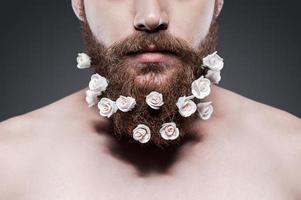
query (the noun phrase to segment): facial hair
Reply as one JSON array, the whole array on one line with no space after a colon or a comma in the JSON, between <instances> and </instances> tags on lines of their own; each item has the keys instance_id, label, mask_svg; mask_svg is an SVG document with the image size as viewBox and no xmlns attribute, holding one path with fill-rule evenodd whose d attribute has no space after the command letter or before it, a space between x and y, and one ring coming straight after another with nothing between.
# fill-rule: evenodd
<instances>
[{"instance_id":1,"label":"facial hair","mask_svg":"<svg viewBox=\"0 0 301 200\"><path fill-rule=\"evenodd\" d=\"M207 35L196 50L191 47L187 42L179 38L174 37L165 31L160 31L152 33L144 32L136 32L121 41L115 43L107 48L95 38L86 20L84 20L81 25L84 39L89 56L90 55L95 72L107 78L109 82L109 86L99 98L106 97L115 101L121 95L134 97L137 103L134 109L128 112L118 111L110 117L112 124L112 132L118 139L125 138L129 141L133 141L133 131L138 124L145 124L151 129L151 138L149 143L162 148L180 143L181 139L188 134L187 125L198 118L196 114L186 118L180 115L176 106L176 103L179 97L191 95L191 83L197 78L207 73L199 67L202 62L202 58L215 51L216 47L217 23L213 20ZM142 52L151 45L155 45L156 49L160 51L168 52L177 58L171 63L134 63L127 56ZM175 122L180 131L179 137L175 140L164 140L160 135L159 131L162 125L169 122ZM149 107L145 101L146 96L153 91L157 91L163 95L164 104L159 110L155 110Z\"/></svg>"}]
</instances>

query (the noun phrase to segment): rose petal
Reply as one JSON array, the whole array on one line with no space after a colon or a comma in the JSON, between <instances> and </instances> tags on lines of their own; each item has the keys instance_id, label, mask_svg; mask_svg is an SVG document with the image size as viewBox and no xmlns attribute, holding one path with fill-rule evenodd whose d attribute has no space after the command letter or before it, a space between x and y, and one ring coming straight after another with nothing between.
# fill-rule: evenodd
<instances>
[{"instance_id":1,"label":"rose petal","mask_svg":"<svg viewBox=\"0 0 301 200\"><path fill-rule=\"evenodd\" d=\"M163 95L161 93L154 91L151 92L151 93L146 96L146 103L152 108L157 110L161 108L160 107L164 104L163 99Z\"/></svg>"},{"instance_id":2,"label":"rose petal","mask_svg":"<svg viewBox=\"0 0 301 200\"><path fill-rule=\"evenodd\" d=\"M115 102L107 98L103 98L99 101L98 106L99 110L99 114L104 117L110 118L115 112L117 112L118 109Z\"/></svg>"},{"instance_id":3,"label":"rose petal","mask_svg":"<svg viewBox=\"0 0 301 200\"><path fill-rule=\"evenodd\" d=\"M139 124L133 131L133 139L140 142L141 143L146 143L150 140L151 136L150 130L149 127L143 124Z\"/></svg>"},{"instance_id":4,"label":"rose petal","mask_svg":"<svg viewBox=\"0 0 301 200\"><path fill-rule=\"evenodd\" d=\"M167 123L163 124L159 132L160 132L161 137L166 140L174 140L178 138L179 134L179 129L177 128L175 123L173 122L169 122L171 123ZM171 131L173 132L170 132Z\"/></svg>"},{"instance_id":5,"label":"rose petal","mask_svg":"<svg viewBox=\"0 0 301 200\"><path fill-rule=\"evenodd\" d=\"M77 60L76 58L77 62L77 68L82 69L89 68L91 65L91 59L87 54L83 53L78 53Z\"/></svg>"},{"instance_id":6,"label":"rose petal","mask_svg":"<svg viewBox=\"0 0 301 200\"><path fill-rule=\"evenodd\" d=\"M192 115L192 114L196 112L197 108L196 104L191 100L190 101L190 97L183 96L185 97L180 97L177 102L176 105L178 108L180 114L184 117L188 117Z\"/></svg>"},{"instance_id":7,"label":"rose petal","mask_svg":"<svg viewBox=\"0 0 301 200\"><path fill-rule=\"evenodd\" d=\"M211 84L210 80L201 76L200 78L194 81L193 82L191 86L191 90L193 95L197 98L200 99L202 99L206 97L210 94L211 90L210 86Z\"/></svg>"},{"instance_id":8,"label":"rose petal","mask_svg":"<svg viewBox=\"0 0 301 200\"><path fill-rule=\"evenodd\" d=\"M203 102L201 103L200 103L197 105L198 109L199 117L204 120L208 120L211 116L214 110L212 104L212 102Z\"/></svg>"}]
</instances>

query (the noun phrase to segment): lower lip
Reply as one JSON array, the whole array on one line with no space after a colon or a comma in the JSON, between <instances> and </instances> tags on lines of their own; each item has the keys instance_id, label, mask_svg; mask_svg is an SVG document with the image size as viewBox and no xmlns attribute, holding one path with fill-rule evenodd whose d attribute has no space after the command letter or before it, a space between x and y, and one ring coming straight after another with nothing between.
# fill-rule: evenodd
<instances>
[{"instance_id":1,"label":"lower lip","mask_svg":"<svg viewBox=\"0 0 301 200\"><path fill-rule=\"evenodd\" d=\"M143 63L151 63L168 62L171 58L172 56L170 54L166 53L150 52L146 52L148 53L140 53L136 55L134 55L134 59L138 62Z\"/></svg>"}]
</instances>

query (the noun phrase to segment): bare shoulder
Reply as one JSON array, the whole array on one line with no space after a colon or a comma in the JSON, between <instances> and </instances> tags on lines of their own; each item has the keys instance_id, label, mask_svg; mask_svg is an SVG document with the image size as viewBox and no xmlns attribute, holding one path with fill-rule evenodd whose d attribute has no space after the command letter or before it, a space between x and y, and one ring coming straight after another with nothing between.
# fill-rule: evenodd
<instances>
[{"instance_id":1,"label":"bare shoulder","mask_svg":"<svg viewBox=\"0 0 301 200\"><path fill-rule=\"evenodd\" d=\"M67 123L76 118L81 116L84 99L82 94L85 90L81 90L60 99L43 107L37 109L24 114L13 117L1 122L0 123L0 146L6 144L17 141L24 140L34 137L35 138L42 134L43 130L49 130L49 128L54 128L55 125L59 125L63 123Z\"/></svg>"},{"instance_id":2,"label":"bare shoulder","mask_svg":"<svg viewBox=\"0 0 301 200\"><path fill-rule=\"evenodd\" d=\"M272 132L281 132L289 136L291 134L301 137L301 119L298 117L284 110L262 103L252 100L242 96L238 95L237 99L238 97L242 103L243 101L244 103L244 114L248 112L248 119L253 121L257 123L261 127L271 131Z\"/></svg>"},{"instance_id":3,"label":"bare shoulder","mask_svg":"<svg viewBox=\"0 0 301 200\"><path fill-rule=\"evenodd\" d=\"M30 167L28 166L33 164L31 164L30 160L33 160L34 154L30 143L34 142L30 139L34 137L32 133L32 127L33 121L24 115L25 116L17 116L4 121L0 123L0 199L8 199L12 198L9 195L14 193L18 191L16 182L20 183L25 181L26 177L27 171Z\"/></svg>"},{"instance_id":4,"label":"bare shoulder","mask_svg":"<svg viewBox=\"0 0 301 200\"><path fill-rule=\"evenodd\" d=\"M83 89L62 98L58 100L47 105L37 109L8 119L4 121L0 122L0 137L3 136L4 132L12 132L13 130L17 131L21 129L27 128L39 125L39 122L43 122L51 118L53 119L62 118L75 113L80 110L83 105L84 99L84 89ZM52 121L48 121L49 123Z\"/></svg>"},{"instance_id":5,"label":"bare shoulder","mask_svg":"<svg viewBox=\"0 0 301 200\"><path fill-rule=\"evenodd\" d=\"M48 110L48 106L44 107L21 115L15 116L4 121L0 122L0 167L3 168L8 167L11 171L17 168L21 168L22 164L22 160L27 159L29 154L33 153L32 148L32 144L41 136L43 124L47 121L49 121L49 115L47 115L45 111ZM0 172L0 180L2 179L3 175L7 175L9 173L2 173L6 171L1 169Z\"/></svg>"},{"instance_id":6,"label":"bare shoulder","mask_svg":"<svg viewBox=\"0 0 301 200\"><path fill-rule=\"evenodd\" d=\"M250 116L250 120L254 127L254 129L257 133L258 137L262 142L265 146L267 150L270 150L271 154L282 169L278 172L282 171L283 180L292 183L293 187L295 187L296 191L301 191L301 176L300 172L301 166L301 119L286 111L276 108L260 103L251 100L249 104L248 112L254 112ZM301 193L297 194L301 196Z\"/></svg>"},{"instance_id":7,"label":"bare shoulder","mask_svg":"<svg viewBox=\"0 0 301 200\"><path fill-rule=\"evenodd\" d=\"M233 104L231 109L235 110L234 112L237 116L246 126L255 132L261 133L264 136L273 138L277 138L279 143L284 143L288 140L291 144L291 147L295 147L299 150L301 159L301 119L286 111L253 100L243 96L227 90L226 93L228 93L229 98L226 98L229 104Z\"/></svg>"},{"instance_id":8,"label":"bare shoulder","mask_svg":"<svg viewBox=\"0 0 301 200\"><path fill-rule=\"evenodd\" d=\"M293 150L295 155L299 152L299 159L301 162L301 119L286 111L261 103L248 98L228 90L222 88L218 88L219 92L219 102L222 106L227 105L227 114L228 112L232 121L236 126L240 126L242 131L250 131L259 136L268 139L269 145L276 144L274 145L284 146L289 150Z\"/></svg>"},{"instance_id":9,"label":"bare shoulder","mask_svg":"<svg viewBox=\"0 0 301 200\"><path fill-rule=\"evenodd\" d=\"M246 102L243 111L242 116L246 114L246 123L256 132L264 139L266 139L267 144L279 151L278 153L284 157L292 156L292 159L300 164L299 167L301 167L301 119L286 111L252 100L248 99L244 97L238 97L243 99L242 101Z\"/></svg>"},{"instance_id":10,"label":"bare shoulder","mask_svg":"<svg viewBox=\"0 0 301 200\"><path fill-rule=\"evenodd\" d=\"M227 90L222 89L225 103L233 105L229 108L235 112L230 115L236 116L234 118L235 126L240 126L239 131L246 133L256 142L262 144L263 148L271 154L271 157L275 159L277 163L283 167L286 178L292 180L301 192L301 177L300 173L301 165L301 119L286 111L252 100L243 96Z\"/></svg>"},{"instance_id":11,"label":"bare shoulder","mask_svg":"<svg viewBox=\"0 0 301 200\"><path fill-rule=\"evenodd\" d=\"M257 123L258 126L264 127L271 130L271 131L276 130L283 131L287 133L292 133L297 134L301 136L301 119L286 111L271 106L263 103L258 102L246 97L226 89L221 88L217 88L218 92L220 96L218 97L223 105L227 104L229 107L228 113L234 114L241 118L251 122Z\"/></svg>"},{"instance_id":12,"label":"bare shoulder","mask_svg":"<svg viewBox=\"0 0 301 200\"><path fill-rule=\"evenodd\" d=\"M10 118L0 123L0 199L10 199L8 198L2 198L4 193L12 191L5 191L9 188L16 188L16 182L22 182L30 179L29 175L32 174L27 170L34 170L36 166L36 162L41 159L42 154L41 150L48 146L50 141L55 133L60 131L64 132L60 127L68 127L68 123L74 123L73 119L81 116L81 111L79 107L78 99L81 95L77 92L63 98L46 106L24 114Z\"/></svg>"}]
</instances>

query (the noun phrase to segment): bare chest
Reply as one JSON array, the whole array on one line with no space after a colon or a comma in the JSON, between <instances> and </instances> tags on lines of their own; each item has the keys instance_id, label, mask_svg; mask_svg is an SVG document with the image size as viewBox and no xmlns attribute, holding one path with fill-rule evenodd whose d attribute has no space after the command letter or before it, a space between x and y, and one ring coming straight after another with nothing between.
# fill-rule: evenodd
<instances>
[{"instance_id":1,"label":"bare chest","mask_svg":"<svg viewBox=\"0 0 301 200\"><path fill-rule=\"evenodd\" d=\"M234 161L230 159L227 163L220 160L215 160L215 163L208 163L202 166L199 163L191 161L190 164L184 164L180 167L170 169L165 172L151 172L143 173L135 168L129 167L129 163L120 165L114 165L114 162L109 158L98 164L85 160L74 162L72 157L69 161L67 157L63 160L53 160L54 163L48 163L38 170L33 170L22 186L22 195L15 199L30 200L63 200L67 199L80 200L97 200L102 199L109 200L142 200L160 199L173 200L197 200L201 199L212 200L239 200L243 199L272 200L292 200L296 199L290 190L290 186L286 184L285 178L273 167L267 162L265 167L257 163L247 162L243 159Z\"/></svg>"},{"instance_id":2,"label":"bare chest","mask_svg":"<svg viewBox=\"0 0 301 200\"><path fill-rule=\"evenodd\" d=\"M111 176L105 174L88 178L84 177L83 172L79 171L80 175L73 174L71 175L66 172L58 175L51 174L51 176L45 175L44 177L34 178L26 185L26 189L20 199L40 200L38 199L51 200L69 199L78 200L97 200L101 199L124 200L142 199L149 200L155 199L178 200L197 200L201 199L214 200L218 200L222 199L229 200L254 199L271 200L291 200L295 199L283 183L279 183L276 179L264 177L260 177L252 178L248 176L235 175L216 173L218 174L205 174L207 175L194 174L190 177L170 177L149 179L139 180L127 179L123 177Z\"/></svg>"},{"instance_id":3,"label":"bare chest","mask_svg":"<svg viewBox=\"0 0 301 200\"><path fill-rule=\"evenodd\" d=\"M65 200L69 199L76 200L97 200L101 199L108 200L151 200L155 199L174 200L197 200L201 199L212 200L255 200L297 200L296 191L294 187L291 174L297 174L284 168L271 149L257 142L251 142L240 140L223 140L217 143L208 144L209 148L205 150L194 148L185 149L181 152L167 153L159 163L155 157L162 157L159 153L147 158L137 156L137 151L129 148L106 147L103 143L94 143L81 138L70 144L69 140L50 143L48 138L44 143L40 142L38 147L25 151L30 153L30 161L26 158L26 165L23 170L16 172L10 172L14 180L8 189L12 195L2 199L21 200ZM28 156L23 153L23 157Z\"/></svg>"}]
</instances>

